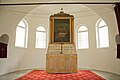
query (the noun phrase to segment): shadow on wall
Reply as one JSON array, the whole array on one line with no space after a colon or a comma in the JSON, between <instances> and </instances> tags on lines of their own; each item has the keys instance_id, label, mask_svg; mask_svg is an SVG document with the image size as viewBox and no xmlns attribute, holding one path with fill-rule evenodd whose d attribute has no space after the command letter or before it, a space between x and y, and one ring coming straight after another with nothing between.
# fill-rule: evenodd
<instances>
[{"instance_id":1,"label":"shadow on wall","mask_svg":"<svg viewBox=\"0 0 120 80\"><path fill-rule=\"evenodd\" d=\"M118 33L115 37L115 39L117 47L117 58L120 59L120 35Z\"/></svg>"},{"instance_id":2,"label":"shadow on wall","mask_svg":"<svg viewBox=\"0 0 120 80\"><path fill-rule=\"evenodd\" d=\"M3 34L0 38L0 43L8 44L9 38L10 37L6 34Z\"/></svg>"}]
</instances>

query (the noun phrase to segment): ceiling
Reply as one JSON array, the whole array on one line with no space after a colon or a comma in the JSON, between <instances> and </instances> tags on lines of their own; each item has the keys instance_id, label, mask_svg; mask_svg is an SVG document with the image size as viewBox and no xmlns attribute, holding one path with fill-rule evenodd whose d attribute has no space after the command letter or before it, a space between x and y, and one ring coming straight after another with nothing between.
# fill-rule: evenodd
<instances>
[{"instance_id":1,"label":"ceiling","mask_svg":"<svg viewBox=\"0 0 120 80\"><path fill-rule=\"evenodd\" d=\"M32 3L35 2L33 3L38 2L120 2L120 0L98 0L100 1L96 0L1 0L1 3L17 3L22 2L22 3L26 2L28 3Z\"/></svg>"},{"instance_id":2,"label":"ceiling","mask_svg":"<svg viewBox=\"0 0 120 80\"><path fill-rule=\"evenodd\" d=\"M44 17L48 18L49 16L60 12L60 11L62 7L65 13L70 13L68 14L75 15L73 16L77 18L78 17L83 17L86 16L84 17L92 16L98 14L95 12L101 11L99 10L104 10L103 14L104 12L105 14L107 10L107 13L109 8L109 11L112 11L113 5L111 4L102 5L98 5L94 4L95 5L91 4L93 5L89 4L84 5L82 4L56 4L52 5L41 5L35 8L31 11L29 12L28 16L35 16L42 17L46 18Z\"/></svg>"},{"instance_id":3,"label":"ceiling","mask_svg":"<svg viewBox=\"0 0 120 80\"><path fill-rule=\"evenodd\" d=\"M97 14L97 12L102 11L103 13L106 13L107 10L107 13L109 9L111 12L113 8L113 4L45 4L41 5L37 5L37 7L36 7L29 12L28 16L39 16L46 17L47 15L47 19L50 15L60 12L60 9L63 8L64 12L67 13L74 15L76 17L92 16ZM92 3L96 2L99 3L100 2L106 2L104 3L108 2L106 3L111 2L120 2L120 0L99 0L100 1L98 2L98 0L74 0L75 1L71 0L1 0L0 4L1 3L2 4L13 4L20 3L18 4L25 3L55 3L64 2L68 3L75 2L73 3L77 2L75 3L80 2L94 2ZM21 13L25 13L25 11L14 10L17 12ZM32 4L31 6L33 6ZM104 9L104 12L103 11Z\"/></svg>"}]
</instances>

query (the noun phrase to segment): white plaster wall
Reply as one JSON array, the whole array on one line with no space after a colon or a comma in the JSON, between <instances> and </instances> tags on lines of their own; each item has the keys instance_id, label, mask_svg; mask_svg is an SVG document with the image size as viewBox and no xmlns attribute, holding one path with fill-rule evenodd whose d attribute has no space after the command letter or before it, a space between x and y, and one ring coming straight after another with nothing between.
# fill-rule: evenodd
<instances>
[{"instance_id":1,"label":"white plaster wall","mask_svg":"<svg viewBox=\"0 0 120 80\"><path fill-rule=\"evenodd\" d=\"M84 24L88 27L89 37L89 49L84 49L80 50L82 49L77 50L78 56L78 68L82 68L93 69L105 71L115 73L120 74L120 72L119 68L120 64L119 62L120 60L116 58L116 50L115 35L116 35L118 31L117 30L117 26L116 24L114 12L109 12L106 14L101 14L97 13L101 16L96 16L96 15L92 17L86 17L79 19L75 20L78 21L75 23L80 23L76 25L76 26L80 24ZM109 38L110 42L109 40L110 45L109 48L97 48L96 45L96 36L95 32L96 33L95 29L96 23L99 18L103 18L107 24L108 25L109 33ZM76 30L75 32L77 32Z\"/></svg>"},{"instance_id":2,"label":"white plaster wall","mask_svg":"<svg viewBox=\"0 0 120 80\"><path fill-rule=\"evenodd\" d=\"M120 63L120 59L119 61L116 57L116 45L114 40L115 36L117 33L117 28L114 13L113 14L112 12L105 15L99 14L101 16L97 16L85 17L75 18L75 27L76 28L81 24L85 24L88 27L89 31L89 38L90 48L86 50L77 50L78 58L78 68L82 68L93 69L111 72L113 73L120 74L120 68L119 70ZM24 16L26 14L20 14L6 11L6 9L10 9L10 8L4 8L0 7L0 35L4 34L2 33L6 33L8 34L10 38L8 46L8 58L6 59L0 59L0 75L13 71L19 70L26 69L36 68L45 69L46 59L46 49L35 49L35 31L38 26L41 25L45 26L47 30L47 38L49 39L49 22L49 18L41 18L29 17L25 17L25 18L27 21L29 26L28 39L28 48L19 48L14 46L15 34L16 27L19 22ZM101 49L97 49L96 46L96 40L95 29L96 21L101 17L105 20L108 25L109 29L110 46L109 48ZM20 8L14 7L16 8L11 8L11 9L20 10L30 11L33 7L27 8L29 7L24 7ZM75 42L76 40L76 35L75 36ZM48 40L47 39L47 43L50 41ZM76 33L76 29L75 29L75 35ZM6 23L7 21L7 25Z\"/></svg>"},{"instance_id":3,"label":"white plaster wall","mask_svg":"<svg viewBox=\"0 0 120 80\"><path fill-rule=\"evenodd\" d=\"M29 30L28 35L28 47L26 51L26 55L25 53L23 60L22 58L19 68L20 69L31 69L32 68L45 69L46 65L46 49L43 49L35 48L35 44L36 34L36 28L40 26L44 26L46 29L48 32L48 24L49 26L48 22L49 24L49 18L41 18L43 19L39 18L31 17L32 18L28 17L26 18L25 18L28 22L29 27L28 30ZM48 39L49 35L48 37L48 33L47 31L47 35L46 35ZM47 43L48 45L48 40Z\"/></svg>"},{"instance_id":4,"label":"white plaster wall","mask_svg":"<svg viewBox=\"0 0 120 80\"><path fill-rule=\"evenodd\" d=\"M3 34L8 34L9 36L8 49L7 53L8 52L7 58L0 58L0 75L10 72L18 70L18 68L20 64L19 62L21 61L25 53L26 49L22 48L15 48L14 43L15 45L15 35L16 27L19 22L24 16L26 14L22 13L23 14L14 11L18 10L25 11L26 11L26 12L32 9L34 7L30 7L29 5L29 9L26 7L25 7L17 6L19 7L15 6L0 6L0 36Z\"/></svg>"}]
</instances>

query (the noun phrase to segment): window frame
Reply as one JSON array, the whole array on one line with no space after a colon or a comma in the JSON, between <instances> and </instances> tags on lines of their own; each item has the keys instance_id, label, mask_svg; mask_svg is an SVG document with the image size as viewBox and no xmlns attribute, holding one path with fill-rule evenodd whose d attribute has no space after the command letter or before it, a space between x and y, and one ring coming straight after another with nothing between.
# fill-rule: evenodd
<instances>
[{"instance_id":1,"label":"window frame","mask_svg":"<svg viewBox=\"0 0 120 80\"><path fill-rule=\"evenodd\" d=\"M15 41L15 47L27 48L28 38L28 24L26 20L24 19L20 20L24 23L25 27L24 27L20 25L19 26L20 21L18 24L16 28L16 32ZM25 32L24 37L24 45L22 46L16 44L17 29L18 27L22 29L24 29Z\"/></svg>"},{"instance_id":2,"label":"window frame","mask_svg":"<svg viewBox=\"0 0 120 80\"><path fill-rule=\"evenodd\" d=\"M77 49L88 49L89 47L89 37L88 27L85 26L85 25L81 25L77 28ZM87 40L88 38L87 43L88 43L87 45L86 43L87 47L82 48L84 47L79 47L78 45L79 41L78 40L79 36L78 38L79 34L78 36L79 33L84 33L82 32L87 32ZM80 28L80 27L84 27L83 26L88 30L78 31Z\"/></svg>"},{"instance_id":3,"label":"window frame","mask_svg":"<svg viewBox=\"0 0 120 80\"><path fill-rule=\"evenodd\" d=\"M96 26L96 42L97 46L96 44L97 48L109 48L109 31L108 30L109 30L107 25L103 19L101 18L97 21ZM103 47L102 45L101 47L101 45L100 41L101 43L100 38L100 29L102 29L103 28L107 28L107 32L108 41L108 45ZM104 21L105 24L101 26L98 25L102 22L100 21Z\"/></svg>"},{"instance_id":4,"label":"window frame","mask_svg":"<svg viewBox=\"0 0 120 80\"><path fill-rule=\"evenodd\" d=\"M36 32L35 44L35 48L40 49L45 49L47 46L47 31L46 27L45 27L41 25L36 28ZM46 38L45 43L45 47L37 47L37 32L40 32L45 33L45 40ZM38 27L42 27L46 30L44 31L37 30L37 28L40 28Z\"/></svg>"}]
</instances>

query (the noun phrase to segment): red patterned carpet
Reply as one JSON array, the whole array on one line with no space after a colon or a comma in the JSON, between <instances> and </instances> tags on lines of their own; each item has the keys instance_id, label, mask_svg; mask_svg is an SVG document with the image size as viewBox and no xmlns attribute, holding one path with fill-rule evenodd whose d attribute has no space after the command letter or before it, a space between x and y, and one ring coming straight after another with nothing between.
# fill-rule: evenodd
<instances>
[{"instance_id":1,"label":"red patterned carpet","mask_svg":"<svg viewBox=\"0 0 120 80\"><path fill-rule=\"evenodd\" d=\"M96 74L88 70L78 70L78 72L77 73L67 74L49 74L45 72L47 71L43 70L34 70L30 72L25 75L22 76L16 79L17 80L106 80Z\"/></svg>"}]
</instances>

